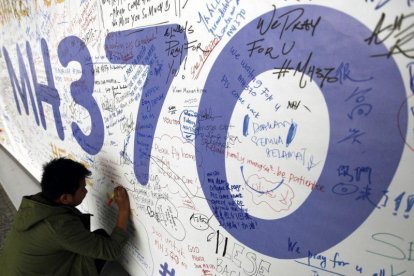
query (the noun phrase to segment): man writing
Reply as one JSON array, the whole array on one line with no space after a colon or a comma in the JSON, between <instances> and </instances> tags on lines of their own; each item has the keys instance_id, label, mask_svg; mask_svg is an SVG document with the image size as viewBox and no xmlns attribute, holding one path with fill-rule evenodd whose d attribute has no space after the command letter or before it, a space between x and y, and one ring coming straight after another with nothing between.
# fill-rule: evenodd
<instances>
[{"instance_id":1,"label":"man writing","mask_svg":"<svg viewBox=\"0 0 414 276\"><path fill-rule=\"evenodd\" d=\"M94 232L90 232L90 214L83 214L75 207L81 203L87 194L85 179L92 173L80 163L64 158L59 158L51 161L44 166L41 182L41 192L35 195L23 197L22 202L17 212L12 228L6 238L4 249L0 257L0 267L2 275L98 275L103 266L105 260L114 260L120 255L127 240L127 226L130 208L129 198L125 189L119 186L114 189L114 200L118 207L118 213L116 225L111 234Z\"/></svg>"}]
</instances>

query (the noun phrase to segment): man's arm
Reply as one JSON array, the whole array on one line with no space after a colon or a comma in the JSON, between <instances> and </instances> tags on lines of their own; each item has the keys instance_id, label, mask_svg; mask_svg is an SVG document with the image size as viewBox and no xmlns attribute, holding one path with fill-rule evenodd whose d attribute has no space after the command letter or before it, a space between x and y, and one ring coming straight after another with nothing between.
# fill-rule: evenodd
<instances>
[{"instance_id":1,"label":"man's arm","mask_svg":"<svg viewBox=\"0 0 414 276\"><path fill-rule=\"evenodd\" d=\"M127 232L121 228L115 227L109 237L104 236L90 232L89 229L85 229L85 228L79 217L72 215L66 214L61 216L56 216L56 221L51 223L50 226L54 234L53 237L56 243L60 245L62 249L78 254L94 258L109 260L113 260L119 257L128 238Z\"/></svg>"},{"instance_id":2,"label":"man's arm","mask_svg":"<svg viewBox=\"0 0 414 276\"><path fill-rule=\"evenodd\" d=\"M117 204L118 208L118 213L116 225L109 238L92 233L87 229L85 229L79 218L72 215L65 215L65 218L62 217L59 222L54 224L57 242L66 250L82 255L97 258L108 260L116 259L121 253L123 247L127 240L127 229L130 210L130 204L127 192L125 188L119 186L114 189L114 200Z\"/></svg>"}]
</instances>

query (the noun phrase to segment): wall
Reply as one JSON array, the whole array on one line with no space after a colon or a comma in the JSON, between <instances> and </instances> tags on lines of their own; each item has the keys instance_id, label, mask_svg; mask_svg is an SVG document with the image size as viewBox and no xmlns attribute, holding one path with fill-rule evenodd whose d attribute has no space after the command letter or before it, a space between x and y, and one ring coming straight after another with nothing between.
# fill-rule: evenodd
<instances>
[{"instance_id":1,"label":"wall","mask_svg":"<svg viewBox=\"0 0 414 276\"><path fill-rule=\"evenodd\" d=\"M0 148L0 183L5 191L8 197L16 209L19 207L22 199L22 195L25 195L37 193L41 191L41 188L39 182L31 176L31 174L26 171L1 145Z\"/></svg>"},{"instance_id":2,"label":"wall","mask_svg":"<svg viewBox=\"0 0 414 276\"><path fill-rule=\"evenodd\" d=\"M131 236L120 262L134 275L413 275L414 269L414 195L412 165L414 161L414 122L413 1L351 0L347 1L147 0L109 0L83 1L45 0L41 1L3 1L0 5L1 36L0 67L0 142L36 179L40 179L42 164L55 157L66 156L84 163L94 174L88 182L88 195L80 209L94 214L94 227L113 228L117 208L106 203L114 185L124 185L130 193L132 213L129 231Z\"/></svg>"}]
</instances>

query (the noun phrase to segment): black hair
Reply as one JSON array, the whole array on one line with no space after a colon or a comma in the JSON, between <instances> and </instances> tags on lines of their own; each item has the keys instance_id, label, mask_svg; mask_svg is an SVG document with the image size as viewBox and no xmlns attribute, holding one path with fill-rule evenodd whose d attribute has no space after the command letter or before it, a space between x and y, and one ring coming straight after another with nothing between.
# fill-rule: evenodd
<instances>
[{"instance_id":1,"label":"black hair","mask_svg":"<svg viewBox=\"0 0 414 276\"><path fill-rule=\"evenodd\" d=\"M43 172L41 182L42 194L48 199L53 201L59 198L63 194L74 194L79 187L82 180L91 175L91 171L90 171L82 164L73 160L62 157L62 158L53 159L48 163L43 166Z\"/></svg>"}]
</instances>

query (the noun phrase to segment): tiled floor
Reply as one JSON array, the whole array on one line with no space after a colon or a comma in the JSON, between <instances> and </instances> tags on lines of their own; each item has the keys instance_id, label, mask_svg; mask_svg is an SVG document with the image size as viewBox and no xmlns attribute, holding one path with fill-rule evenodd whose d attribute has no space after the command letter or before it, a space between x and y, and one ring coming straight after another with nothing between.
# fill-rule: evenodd
<instances>
[{"instance_id":1,"label":"tiled floor","mask_svg":"<svg viewBox=\"0 0 414 276\"><path fill-rule=\"evenodd\" d=\"M4 242L5 237L9 229L10 229L13 218L16 212L16 210L0 183L0 251L2 250Z\"/></svg>"}]
</instances>

